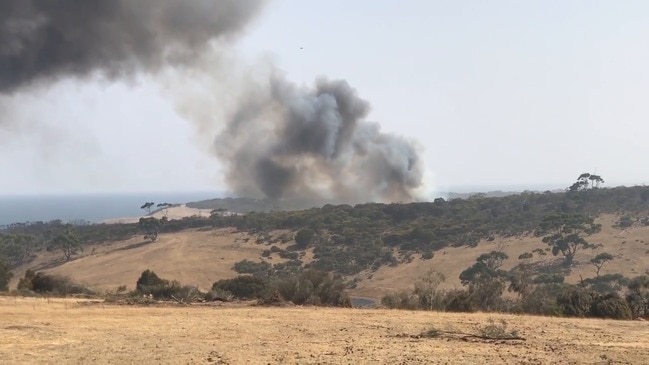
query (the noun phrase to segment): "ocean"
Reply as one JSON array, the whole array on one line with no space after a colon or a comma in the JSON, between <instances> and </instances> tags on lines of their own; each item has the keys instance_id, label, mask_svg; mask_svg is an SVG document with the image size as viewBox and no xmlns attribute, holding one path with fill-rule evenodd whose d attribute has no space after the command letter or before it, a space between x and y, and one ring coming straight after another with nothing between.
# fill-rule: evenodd
<instances>
[{"instance_id":1,"label":"ocean","mask_svg":"<svg viewBox=\"0 0 649 365\"><path fill-rule=\"evenodd\" d=\"M16 223L43 221L49 221L59 219L64 222L70 222L82 220L97 223L107 219L115 218L141 216L144 212L139 208L146 202L181 204L189 202L223 197L223 193L213 192L185 192L163 193L151 193L96 194L78 195L62 195L0 196L0 226Z\"/></svg>"}]
</instances>

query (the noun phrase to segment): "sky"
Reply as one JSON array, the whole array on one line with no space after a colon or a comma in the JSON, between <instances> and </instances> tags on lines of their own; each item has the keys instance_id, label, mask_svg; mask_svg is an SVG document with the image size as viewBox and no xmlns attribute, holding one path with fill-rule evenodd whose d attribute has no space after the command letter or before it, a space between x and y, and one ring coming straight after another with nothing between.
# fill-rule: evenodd
<instances>
[{"instance_id":1,"label":"sky","mask_svg":"<svg viewBox=\"0 0 649 365\"><path fill-rule=\"evenodd\" d=\"M373 108L367 119L380 123L383 130L414 140L421 147L429 192L446 191L565 188L584 172L598 173L606 182L605 186L649 184L649 170L644 160L649 154L649 24L649 2L643 1L387 1L316 1L274 0L234 43L234 52L244 63L268 59L292 81L310 86L316 78L345 79ZM174 85L150 75L120 82L100 80L64 80L40 90L32 90L0 98L0 116L7 122L0 125L0 195L23 194L226 190L219 160L210 152L212 136L185 119L170 96Z\"/></svg>"}]
</instances>

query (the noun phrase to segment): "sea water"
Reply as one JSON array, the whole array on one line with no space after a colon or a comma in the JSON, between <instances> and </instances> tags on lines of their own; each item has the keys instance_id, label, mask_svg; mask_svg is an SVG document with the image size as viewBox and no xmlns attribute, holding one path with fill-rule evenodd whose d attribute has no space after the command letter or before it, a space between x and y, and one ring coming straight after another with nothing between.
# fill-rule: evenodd
<instances>
[{"instance_id":1,"label":"sea water","mask_svg":"<svg viewBox=\"0 0 649 365\"><path fill-rule=\"evenodd\" d=\"M138 193L63 195L36 195L0 196L0 226L16 223L32 222L41 221L45 222L58 219L64 222L86 221L94 223L98 223L106 219L127 217L141 216L144 212L140 207L146 202L179 204L222 197L222 193L214 192L183 192L163 193L158 192L154 193Z\"/></svg>"}]
</instances>

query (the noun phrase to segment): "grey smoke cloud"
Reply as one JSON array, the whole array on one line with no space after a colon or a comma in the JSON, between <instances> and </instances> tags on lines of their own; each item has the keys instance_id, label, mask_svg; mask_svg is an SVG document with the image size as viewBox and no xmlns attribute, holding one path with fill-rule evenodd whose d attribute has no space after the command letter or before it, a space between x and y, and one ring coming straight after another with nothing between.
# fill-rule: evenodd
<instances>
[{"instance_id":1,"label":"grey smoke cloud","mask_svg":"<svg viewBox=\"0 0 649 365\"><path fill-rule=\"evenodd\" d=\"M371 108L345 81L318 80L312 88L298 87L278 75L271 75L265 83L247 80L236 88L244 90L241 98L233 97L234 107L216 141L216 154L225 167L226 180L232 190L240 196L339 202L392 201L412 201L422 184L422 162L414 143L401 137L381 132L379 124L365 121ZM215 68L224 68L223 64L204 62L220 48L213 43L224 40L221 51L226 50L229 39L237 35L263 7L265 0L0 0L0 94L10 95L67 78L82 78L98 74L111 79L128 77L140 72L154 74L166 67L199 71L194 76L209 74ZM191 116L205 114L208 105L193 105L185 113Z\"/></svg>"},{"instance_id":2,"label":"grey smoke cloud","mask_svg":"<svg viewBox=\"0 0 649 365\"><path fill-rule=\"evenodd\" d=\"M7 93L36 83L49 82L66 77L84 77L97 72L109 78L122 77L140 71L153 71L165 65L181 65L205 51L211 41L232 36L242 29L262 7L266 1L262 0L0 0L0 92Z\"/></svg>"},{"instance_id":3,"label":"grey smoke cloud","mask_svg":"<svg viewBox=\"0 0 649 365\"><path fill-rule=\"evenodd\" d=\"M266 87L256 85L237 106L228 121L227 126L216 140L217 155L225 164L228 184L241 196L263 196L273 199L297 199L338 202L395 201L415 201L417 190L423 185L422 162L414 143L401 137L381 132L379 125L365 120L370 110L370 104L359 97L346 81L318 79L313 88L301 88L274 74Z\"/></svg>"}]
</instances>

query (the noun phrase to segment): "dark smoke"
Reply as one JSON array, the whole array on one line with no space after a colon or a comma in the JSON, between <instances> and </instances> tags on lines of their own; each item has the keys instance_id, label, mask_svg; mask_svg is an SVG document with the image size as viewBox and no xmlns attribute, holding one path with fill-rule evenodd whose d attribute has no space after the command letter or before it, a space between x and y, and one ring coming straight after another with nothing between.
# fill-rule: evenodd
<instances>
[{"instance_id":1,"label":"dark smoke","mask_svg":"<svg viewBox=\"0 0 649 365\"><path fill-rule=\"evenodd\" d=\"M5 93L40 82L48 82L69 76L83 77L97 72L107 77L122 77L140 70L153 71L166 64L184 64L205 50L210 41L236 34L260 9L265 0L0 0L0 92Z\"/></svg>"},{"instance_id":2,"label":"dark smoke","mask_svg":"<svg viewBox=\"0 0 649 365\"><path fill-rule=\"evenodd\" d=\"M338 202L391 201L411 201L422 184L422 163L413 144L403 138L381 132L378 124L365 121L370 108L345 81L319 80L313 89L298 88L281 77L273 76L266 86L253 82L243 82L237 87L247 91L238 103L218 138L216 150L226 169L226 179L233 191L241 196ZM222 41L227 41L239 32L265 4L266 0L0 0L0 93L7 95L30 88L37 88L64 78L80 78L99 75L110 79L128 77L139 72L155 74L164 67L204 71L205 62ZM203 104L186 113L200 116L208 105ZM220 108L227 110L226 96L218 94ZM209 64L212 69L224 65Z\"/></svg>"},{"instance_id":3,"label":"dark smoke","mask_svg":"<svg viewBox=\"0 0 649 365\"><path fill-rule=\"evenodd\" d=\"M228 184L241 196L263 196L273 199L298 199L347 203L373 201L410 201L416 198L416 190L422 186L422 165L415 146L410 142L397 136L381 132L378 124L364 121L371 107L344 81L318 80L313 89L298 88L281 77L273 76L266 90L258 85L236 109L223 132L217 139L216 147L218 155L226 165Z\"/></svg>"}]
</instances>

